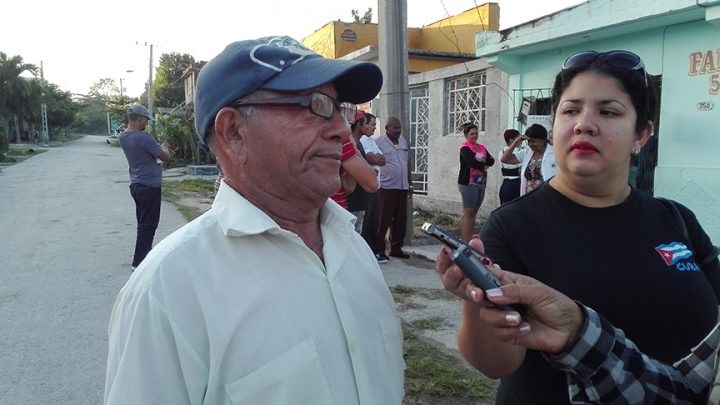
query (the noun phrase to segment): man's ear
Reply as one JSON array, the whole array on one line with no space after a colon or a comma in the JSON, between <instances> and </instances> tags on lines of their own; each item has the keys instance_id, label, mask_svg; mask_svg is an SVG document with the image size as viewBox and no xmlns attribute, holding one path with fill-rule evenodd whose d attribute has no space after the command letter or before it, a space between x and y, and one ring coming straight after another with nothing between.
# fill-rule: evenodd
<instances>
[{"instance_id":1,"label":"man's ear","mask_svg":"<svg viewBox=\"0 0 720 405\"><path fill-rule=\"evenodd\" d=\"M229 107L225 107L219 111L215 118L214 133L216 153L222 153L231 164L241 163L246 160L246 148L244 147L247 131L247 118L236 109Z\"/></svg>"}]
</instances>

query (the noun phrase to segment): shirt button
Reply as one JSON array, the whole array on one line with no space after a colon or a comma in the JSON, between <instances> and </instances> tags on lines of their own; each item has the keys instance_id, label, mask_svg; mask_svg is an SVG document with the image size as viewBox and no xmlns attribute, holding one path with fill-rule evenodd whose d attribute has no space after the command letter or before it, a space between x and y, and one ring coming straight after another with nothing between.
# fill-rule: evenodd
<instances>
[{"instance_id":1,"label":"shirt button","mask_svg":"<svg viewBox=\"0 0 720 405\"><path fill-rule=\"evenodd\" d=\"M349 348L349 349L351 353L355 353L356 351L356 347L355 343L350 343Z\"/></svg>"}]
</instances>

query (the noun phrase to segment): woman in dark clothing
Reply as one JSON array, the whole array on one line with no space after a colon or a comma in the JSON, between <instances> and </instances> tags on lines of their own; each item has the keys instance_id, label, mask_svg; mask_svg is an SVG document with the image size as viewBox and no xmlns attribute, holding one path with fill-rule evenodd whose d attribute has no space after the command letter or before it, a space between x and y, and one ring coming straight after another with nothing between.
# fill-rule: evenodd
<instances>
[{"instance_id":1,"label":"woman in dark clothing","mask_svg":"<svg viewBox=\"0 0 720 405\"><path fill-rule=\"evenodd\" d=\"M523 163L512 164L502 163L502 169L503 181L499 192L499 196L501 204L504 204L520 196L521 181L520 178L520 170ZM501 152L501 156L508 149L509 149L514 140L520 136L519 130L514 129L506 129L503 134L506 145Z\"/></svg>"},{"instance_id":2,"label":"woman in dark clothing","mask_svg":"<svg viewBox=\"0 0 720 405\"><path fill-rule=\"evenodd\" d=\"M655 198L628 185L631 158L639 153L653 133L657 99L641 58L634 53L619 50L607 52L583 51L569 57L556 77L552 92L553 144L557 165L554 178L542 167L543 184L526 195L495 210L484 225L481 236L485 253L501 268L530 277L590 307L625 334L645 354L665 364L674 364L692 350L717 325L720 290L720 262L711 240L691 211L681 204ZM465 298L463 318L458 334L459 351L473 366L491 378L502 378L495 402L499 405L557 405L575 403L683 403L674 398L662 400L657 396L669 391L668 384L638 396L641 381L601 381L588 386L585 376L603 377L610 373L599 369L600 363L615 355L617 347L566 339L564 346L524 347L520 337L542 329L535 321L536 312L502 312L487 305L483 291L472 287L452 262L447 248L439 254L437 268L446 288ZM591 349L584 355L569 355L575 345ZM519 301L550 308L546 299ZM558 368L547 361L563 357L566 361ZM487 296L503 295L501 290L487 290ZM583 370L568 378L568 369ZM567 322L563 315L556 322ZM637 380L641 374L629 375ZM545 328L547 335L556 333Z\"/></svg>"},{"instance_id":3,"label":"woman in dark clothing","mask_svg":"<svg viewBox=\"0 0 720 405\"><path fill-rule=\"evenodd\" d=\"M463 240L469 241L474 231L477 213L484 199L487 179L487 167L494 165L494 159L483 145L478 143L478 126L472 122L464 125L463 131L466 139L460 147L460 166L458 178L458 186L462 199L462 212L460 222L460 232Z\"/></svg>"}]
</instances>

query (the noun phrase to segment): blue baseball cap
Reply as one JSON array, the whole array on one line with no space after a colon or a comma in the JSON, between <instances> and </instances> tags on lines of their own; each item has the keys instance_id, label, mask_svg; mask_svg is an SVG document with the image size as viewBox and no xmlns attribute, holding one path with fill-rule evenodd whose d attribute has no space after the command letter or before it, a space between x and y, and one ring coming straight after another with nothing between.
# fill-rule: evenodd
<instances>
[{"instance_id":1,"label":"blue baseball cap","mask_svg":"<svg viewBox=\"0 0 720 405\"><path fill-rule=\"evenodd\" d=\"M372 100L379 92L382 86L382 74L380 68L373 63L323 58L297 41L287 36L277 36L235 42L230 44L218 55L207 63L198 74L194 98L195 124L202 145L206 145L207 130L214 124L214 119L220 110L247 95L260 89L284 92L295 92L317 88L328 83L333 83L338 93L338 100L358 104Z\"/></svg>"}]
</instances>

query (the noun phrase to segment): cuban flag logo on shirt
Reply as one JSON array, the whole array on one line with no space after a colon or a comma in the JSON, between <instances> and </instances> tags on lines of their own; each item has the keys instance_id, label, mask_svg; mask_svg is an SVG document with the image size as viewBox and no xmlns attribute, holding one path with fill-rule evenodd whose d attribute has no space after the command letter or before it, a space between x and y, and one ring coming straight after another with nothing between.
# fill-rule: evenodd
<instances>
[{"instance_id":1,"label":"cuban flag logo on shirt","mask_svg":"<svg viewBox=\"0 0 720 405\"><path fill-rule=\"evenodd\" d=\"M667 266L671 266L677 263L678 261L692 257L693 253L684 243L678 242L673 242L671 243L657 246L655 249L660 255L665 262Z\"/></svg>"}]
</instances>

